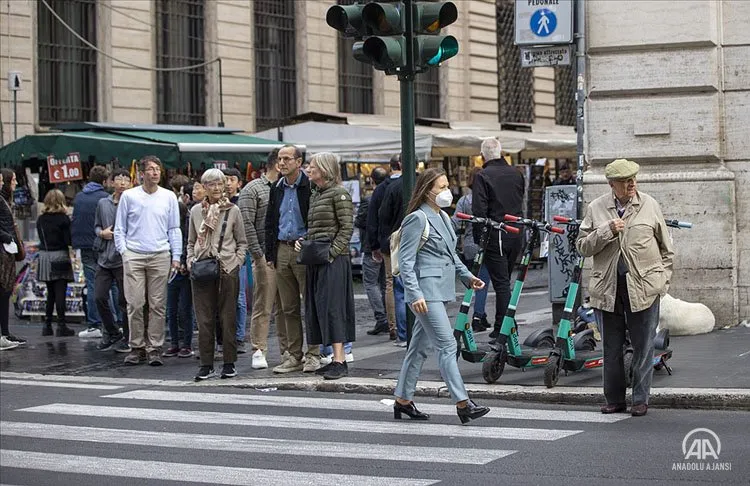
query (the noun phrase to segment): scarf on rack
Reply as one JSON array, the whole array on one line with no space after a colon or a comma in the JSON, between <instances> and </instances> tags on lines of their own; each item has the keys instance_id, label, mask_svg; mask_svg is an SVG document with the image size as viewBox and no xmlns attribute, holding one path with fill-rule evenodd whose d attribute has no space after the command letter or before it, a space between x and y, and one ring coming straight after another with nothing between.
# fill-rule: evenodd
<instances>
[{"instance_id":1,"label":"scarf on rack","mask_svg":"<svg viewBox=\"0 0 750 486\"><path fill-rule=\"evenodd\" d=\"M226 197L222 197L217 203L209 204L208 198L204 199L201 204L201 208L203 220L198 231L195 254L195 259L199 260L210 254L211 248L211 242L213 237L214 231L219 230L220 218L221 212L230 209L232 204Z\"/></svg>"}]
</instances>

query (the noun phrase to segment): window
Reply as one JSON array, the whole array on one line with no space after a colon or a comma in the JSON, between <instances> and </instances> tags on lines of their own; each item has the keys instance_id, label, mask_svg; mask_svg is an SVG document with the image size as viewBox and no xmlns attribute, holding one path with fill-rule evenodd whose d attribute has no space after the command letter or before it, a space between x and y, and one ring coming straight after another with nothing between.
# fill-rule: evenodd
<instances>
[{"instance_id":1,"label":"window","mask_svg":"<svg viewBox=\"0 0 750 486\"><path fill-rule=\"evenodd\" d=\"M296 115L296 60L295 45L296 35L294 17L294 0L254 0L254 9L256 78L256 130L262 130L281 125L286 118Z\"/></svg>"},{"instance_id":2,"label":"window","mask_svg":"<svg viewBox=\"0 0 750 486\"><path fill-rule=\"evenodd\" d=\"M498 56L499 122L534 123L534 91L533 68L521 68L520 49L514 44L514 0L497 0L496 6L497 16L497 34Z\"/></svg>"},{"instance_id":3,"label":"window","mask_svg":"<svg viewBox=\"0 0 750 486\"><path fill-rule=\"evenodd\" d=\"M158 68L174 68L199 64L205 62L205 31L204 22L205 0L157 0L156 5L157 26L156 47L156 59ZM157 123L168 124L206 125L206 85L205 66L193 69L176 71L157 71Z\"/></svg>"},{"instance_id":4,"label":"window","mask_svg":"<svg viewBox=\"0 0 750 486\"><path fill-rule=\"evenodd\" d=\"M37 38L38 62L38 118L41 125L54 125L61 122L97 121L97 58L95 50L87 46L75 37L72 32L55 19L45 5L40 2L37 5L38 34ZM78 34L92 44L96 46L96 0L46 0L51 8Z\"/></svg>"},{"instance_id":5,"label":"window","mask_svg":"<svg viewBox=\"0 0 750 486\"><path fill-rule=\"evenodd\" d=\"M366 113L370 114L374 112L373 99L373 70L372 66L353 59L352 50L355 39L349 39L339 36L338 46L339 50L339 111L346 113ZM338 5L350 5L356 3L356 0L338 0Z\"/></svg>"},{"instance_id":6,"label":"window","mask_svg":"<svg viewBox=\"0 0 750 486\"><path fill-rule=\"evenodd\" d=\"M557 125L574 126L576 123L576 103L575 99L576 89L576 78L574 66L561 66L555 68L555 117ZM571 62L575 62L574 58Z\"/></svg>"},{"instance_id":7,"label":"window","mask_svg":"<svg viewBox=\"0 0 750 486\"><path fill-rule=\"evenodd\" d=\"M414 84L415 102L415 117L420 118L440 118L440 72L438 67L431 67L425 72L416 75Z\"/></svg>"}]
</instances>

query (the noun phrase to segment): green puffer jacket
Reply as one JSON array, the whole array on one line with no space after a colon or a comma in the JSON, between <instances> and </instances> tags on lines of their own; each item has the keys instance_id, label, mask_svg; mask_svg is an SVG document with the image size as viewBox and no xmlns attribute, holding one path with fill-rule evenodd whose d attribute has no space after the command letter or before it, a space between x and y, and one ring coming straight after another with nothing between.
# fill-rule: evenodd
<instances>
[{"instance_id":1,"label":"green puffer jacket","mask_svg":"<svg viewBox=\"0 0 750 486\"><path fill-rule=\"evenodd\" d=\"M343 186L330 184L322 188L315 189L312 193L308 215L308 229L307 238L312 240L329 237L332 243L330 252L331 260L342 255L349 255L349 244L353 231L353 204L350 194Z\"/></svg>"}]
</instances>

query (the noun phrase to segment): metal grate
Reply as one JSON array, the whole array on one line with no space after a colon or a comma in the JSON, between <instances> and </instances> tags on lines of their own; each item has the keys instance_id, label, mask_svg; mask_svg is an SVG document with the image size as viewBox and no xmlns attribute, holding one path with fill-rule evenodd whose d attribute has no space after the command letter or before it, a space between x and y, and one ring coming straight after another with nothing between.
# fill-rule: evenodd
<instances>
[{"instance_id":1,"label":"metal grate","mask_svg":"<svg viewBox=\"0 0 750 486\"><path fill-rule=\"evenodd\" d=\"M256 130L262 130L281 125L285 119L296 114L296 94L295 9L294 0L254 0L254 10L256 77Z\"/></svg>"},{"instance_id":2,"label":"metal grate","mask_svg":"<svg viewBox=\"0 0 750 486\"><path fill-rule=\"evenodd\" d=\"M517 123L534 123L534 102L533 69L521 67L520 49L514 44L514 0L496 0L498 57L499 121Z\"/></svg>"},{"instance_id":3,"label":"metal grate","mask_svg":"<svg viewBox=\"0 0 750 486\"><path fill-rule=\"evenodd\" d=\"M205 27L204 22L205 0L156 0L156 17L157 31L156 38L157 66L161 68L172 68L199 64L205 62ZM168 124L206 125L206 85L205 66L198 68L181 71L157 72L157 123Z\"/></svg>"},{"instance_id":4,"label":"metal grate","mask_svg":"<svg viewBox=\"0 0 750 486\"><path fill-rule=\"evenodd\" d=\"M374 113L373 94L373 68L367 64L353 59L352 49L355 39L349 39L339 36L338 46L339 50L338 60L339 74L339 111L346 113L364 113L369 114ZM338 0L338 5L351 5L357 3L357 0Z\"/></svg>"},{"instance_id":5,"label":"metal grate","mask_svg":"<svg viewBox=\"0 0 750 486\"><path fill-rule=\"evenodd\" d=\"M575 126L576 122L576 102L575 98L576 90L576 78L574 66L561 66L555 68L555 114L556 124L567 126Z\"/></svg>"},{"instance_id":6,"label":"metal grate","mask_svg":"<svg viewBox=\"0 0 750 486\"><path fill-rule=\"evenodd\" d=\"M440 118L440 72L438 67L431 67L425 72L416 75L414 84L415 102L415 116L418 118Z\"/></svg>"},{"instance_id":7,"label":"metal grate","mask_svg":"<svg viewBox=\"0 0 750 486\"><path fill-rule=\"evenodd\" d=\"M97 56L95 51L85 45L52 16L51 12L39 1L37 7L38 105L38 118L41 125L53 125L60 122L97 121ZM96 0L46 0L51 8L74 30L90 43L96 46Z\"/></svg>"}]
</instances>

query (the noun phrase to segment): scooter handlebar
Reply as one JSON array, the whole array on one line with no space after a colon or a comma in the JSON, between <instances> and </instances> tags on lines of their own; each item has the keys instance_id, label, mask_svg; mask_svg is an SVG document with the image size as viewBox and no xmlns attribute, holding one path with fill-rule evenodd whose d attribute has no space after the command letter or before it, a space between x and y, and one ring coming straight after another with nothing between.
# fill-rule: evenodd
<instances>
[{"instance_id":1,"label":"scooter handlebar","mask_svg":"<svg viewBox=\"0 0 750 486\"><path fill-rule=\"evenodd\" d=\"M549 226L548 229L550 232L560 234L564 234L565 232L566 231L562 228L548 225Z\"/></svg>"},{"instance_id":2,"label":"scooter handlebar","mask_svg":"<svg viewBox=\"0 0 750 486\"><path fill-rule=\"evenodd\" d=\"M520 229L519 228L503 224L502 225L502 229L509 233L518 234L520 233Z\"/></svg>"},{"instance_id":3,"label":"scooter handlebar","mask_svg":"<svg viewBox=\"0 0 750 486\"><path fill-rule=\"evenodd\" d=\"M692 228L692 223L683 221L675 220L665 220L666 224L671 227L678 228Z\"/></svg>"},{"instance_id":4,"label":"scooter handlebar","mask_svg":"<svg viewBox=\"0 0 750 486\"><path fill-rule=\"evenodd\" d=\"M568 223L572 221L572 218L570 218L558 215L554 215L556 216L553 216L553 221L563 223Z\"/></svg>"},{"instance_id":5,"label":"scooter handlebar","mask_svg":"<svg viewBox=\"0 0 750 486\"><path fill-rule=\"evenodd\" d=\"M455 215L458 219L465 220L470 220L474 217L473 216L465 213L460 212L456 212Z\"/></svg>"},{"instance_id":6,"label":"scooter handlebar","mask_svg":"<svg viewBox=\"0 0 750 486\"><path fill-rule=\"evenodd\" d=\"M508 222L517 222L522 219L520 217L508 214L505 214L504 216L504 220Z\"/></svg>"}]
</instances>

